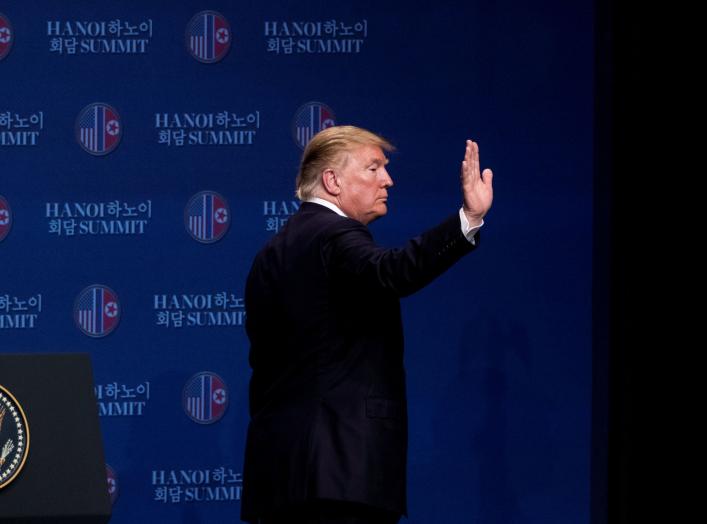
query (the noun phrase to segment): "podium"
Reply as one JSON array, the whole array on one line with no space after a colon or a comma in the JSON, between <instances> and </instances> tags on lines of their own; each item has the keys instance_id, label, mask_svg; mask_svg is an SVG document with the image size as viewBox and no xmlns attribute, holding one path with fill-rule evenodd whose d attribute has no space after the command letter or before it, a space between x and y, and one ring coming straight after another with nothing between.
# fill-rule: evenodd
<instances>
[{"instance_id":1,"label":"podium","mask_svg":"<svg viewBox=\"0 0 707 524\"><path fill-rule=\"evenodd\" d=\"M107 483L106 470L90 361L88 354L0 354L0 384L12 394L24 411L29 429L29 447L24 467L11 482L0 489L0 523L25 524L35 523L52 524L81 524L106 523L110 520L111 507Z\"/></svg>"}]
</instances>

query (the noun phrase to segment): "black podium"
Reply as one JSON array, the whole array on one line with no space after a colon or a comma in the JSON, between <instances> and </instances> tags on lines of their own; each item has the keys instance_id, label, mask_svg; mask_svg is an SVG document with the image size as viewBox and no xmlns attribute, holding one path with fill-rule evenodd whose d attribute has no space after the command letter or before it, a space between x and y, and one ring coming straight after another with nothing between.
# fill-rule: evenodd
<instances>
[{"instance_id":1,"label":"black podium","mask_svg":"<svg viewBox=\"0 0 707 524\"><path fill-rule=\"evenodd\" d=\"M106 523L110 520L111 509L106 476L106 470L90 361L88 354L0 354L0 384L12 394L24 410L29 428L28 454L23 468L13 481L0 490L0 523L28 524L33 523L62 523L71 524Z\"/></svg>"}]
</instances>

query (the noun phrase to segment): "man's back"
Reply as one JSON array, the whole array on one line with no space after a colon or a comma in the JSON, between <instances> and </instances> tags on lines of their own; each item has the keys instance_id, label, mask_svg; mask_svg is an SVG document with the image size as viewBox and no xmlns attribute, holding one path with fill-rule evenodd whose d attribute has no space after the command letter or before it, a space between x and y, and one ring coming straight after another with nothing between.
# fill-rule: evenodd
<instances>
[{"instance_id":1,"label":"man's back","mask_svg":"<svg viewBox=\"0 0 707 524\"><path fill-rule=\"evenodd\" d=\"M297 396L320 396L332 387L337 374L351 371L347 365L352 359L352 345L370 332L368 351L372 341L383 333L398 333L400 329L398 299L393 291L366 284L362 279L355 279L336 266L334 250L337 237L360 235L366 227L316 204L303 203L301 211L293 217L281 233L275 236L259 254L254 263L246 285L246 298L248 313L246 328L251 342L250 362L254 372L251 384L251 415L255 416L274 407L272 403L280 399L291 403ZM386 338L385 352L397 365L402 366L402 341Z\"/></svg>"}]
</instances>

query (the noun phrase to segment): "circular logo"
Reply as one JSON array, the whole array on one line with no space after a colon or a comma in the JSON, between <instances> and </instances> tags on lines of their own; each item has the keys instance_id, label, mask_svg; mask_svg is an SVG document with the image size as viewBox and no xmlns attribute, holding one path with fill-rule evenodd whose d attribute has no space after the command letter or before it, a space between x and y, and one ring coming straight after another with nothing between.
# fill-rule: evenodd
<instances>
[{"instance_id":1,"label":"circular logo","mask_svg":"<svg viewBox=\"0 0 707 524\"><path fill-rule=\"evenodd\" d=\"M183 388L182 399L182 404L186 414L194 421L201 424L210 424L216 422L222 418L228 406L229 396L228 389L222 378L213 372L200 372L189 379Z\"/></svg>"},{"instance_id":2,"label":"circular logo","mask_svg":"<svg viewBox=\"0 0 707 524\"><path fill-rule=\"evenodd\" d=\"M9 20L0 12L0 60L4 59L9 53L11 49L14 39L14 35L12 27Z\"/></svg>"},{"instance_id":3,"label":"circular logo","mask_svg":"<svg viewBox=\"0 0 707 524\"><path fill-rule=\"evenodd\" d=\"M76 139L83 149L89 153L98 156L106 155L114 150L118 145L122 136L122 126L120 116L114 108L104 103L93 103L85 107L80 113L76 121Z\"/></svg>"},{"instance_id":4,"label":"circular logo","mask_svg":"<svg viewBox=\"0 0 707 524\"><path fill-rule=\"evenodd\" d=\"M106 464L106 472L108 488L109 497L112 505L114 504L118 496L119 492L119 487L117 475L113 469L110 465Z\"/></svg>"},{"instance_id":5,"label":"circular logo","mask_svg":"<svg viewBox=\"0 0 707 524\"><path fill-rule=\"evenodd\" d=\"M74 319L78 328L86 335L97 338L106 336L116 328L119 322L121 310L117 294L109 288L103 285L93 285L86 288L78 295L74 307Z\"/></svg>"},{"instance_id":6,"label":"circular logo","mask_svg":"<svg viewBox=\"0 0 707 524\"><path fill-rule=\"evenodd\" d=\"M12 214L11 209L8 202L0 194L0 242L8 235L12 225Z\"/></svg>"},{"instance_id":7,"label":"circular logo","mask_svg":"<svg viewBox=\"0 0 707 524\"><path fill-rule=\"evenodd\" d=\"M230 49L232 39L232 35L229 23L223 15L214 11L202 11L194 16L187 25L185 40L187 47L192 57L203 63L215 63L223 59Z\"/></svg>"},{"instance_id":8,"label":"circular logo","mask_svg":"<svg viewBox=\"0 0 707 524\"><path fill-rule=\"evenodd\" d=\"M212 243L217 241L225 235L229 228L231 220L229 207L227 202L222 196L215 192L211 191L203 191L194 195L189 201L185 209L185 226L190 235L196 240L203 243Z\"/></svg>"},{"instance_id":9,"label":"circular logo","mask_svg":"<svg viewBox=\"0 0 707 524\"><path fill-rule=\"evenodd\" d=\"M334 112L326 105L320 102L308 102L300 107L295 114L292 124L292 133L295 141L303 150L313 136L320 131L336 125Z\"/></svg>"},{"instance_id":10,"label":"circular logo","mask_svg":"<svg viewBox=\"0 0 707 524\"><path fill-rule=\"evenodd\" d=\"M8 485L15 479L24 466L28 453L30 440L27 419L19 403L9 391L0 384L0 489Z\"/></svg>"}]
</instances>

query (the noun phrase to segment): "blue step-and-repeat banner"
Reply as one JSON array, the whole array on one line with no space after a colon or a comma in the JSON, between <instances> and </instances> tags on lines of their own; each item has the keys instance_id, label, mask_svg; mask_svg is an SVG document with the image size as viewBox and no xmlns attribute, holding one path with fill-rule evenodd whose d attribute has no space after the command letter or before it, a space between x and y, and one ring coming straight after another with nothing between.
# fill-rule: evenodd
<instances>
[{"instance_id":1,"label":"blue step-and-repeat banner","mask_svg":"<svg viewBox=\"0 0 707 524\"><path fill-rule=\"evenodd\" d=\"M71 1L0 1L0 352L86 352L91 353L115 523L193 523L238 520L247 411L248 343L244 330L244 281L254 254L298 209L293 183L304 144L318 130L334 124L355 124L383 134L397 146L388 168L394 180L387 216L371 226L379 243L396 246L459 209L458 175L467 137L479 141L482 166L494 169L495 201L484 228L482 246L423 291L403 301L410 410L409 487L410 523L587 524L590 520L593 53L593 3L551 1L393 2L357 1Z\"/></svg>"}]
</instances>

